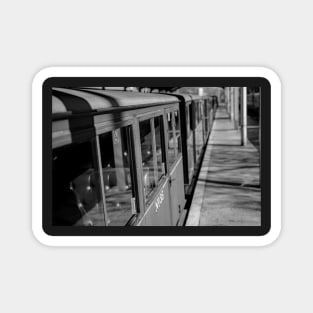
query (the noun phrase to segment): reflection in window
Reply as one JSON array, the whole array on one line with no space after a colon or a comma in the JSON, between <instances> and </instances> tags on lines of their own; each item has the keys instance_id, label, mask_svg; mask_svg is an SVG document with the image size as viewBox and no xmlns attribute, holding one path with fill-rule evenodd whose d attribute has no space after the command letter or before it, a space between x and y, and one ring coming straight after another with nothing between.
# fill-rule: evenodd
<instances>
[{"instance_id":1,"label":"reflection in window","mask_svg":"<svg viewBox=\"0 0 313 313\"><path fill-rule=\"evenodd\" d=\"M162 144L161 135L163 127L162 120L162 116L151 119L139 122L140 133L141 147L142 160L143 174L143 179L145 196L146 200L150 197L149 196L157 185L159 181L165 173L164 153L162 150Z\"/></svg>"},{"instance_id":2,"label":"reflection in window","mask_svg":"<svg viewBox=\"0 0 313 313\"><path fill-rule=\"evenodd\" d=\"M170 167L174 164L175 160L175 151L174 132L174 125L173 116L172 112L168 113L167 114L168 132L168 157L169 167Z\"/></svg>"},{"instance_id":3,"label":"reflection in window","mask_svg":"<svg viewBox=\"0 0 313 313\"><path fill-rule=\"evenodd\" d=\"M199 104L197 101L194 106L195 110L195 125L197 125L199 121Z\"/></svg>"},{"instance_id":4,"label":"reflection in window","mask_svg":"<svg viewBox=\"0 0 313 313\"><path fill-rule=\"evenodd\" d=\"M156 146L157 166L157 181L158 181L164 176L165 172L164 154L162 150L162 146L161 135L163 123L163 117L161 116L159 116L154 118L154 124L155 134Z\"/></svg>"},{"instance_id":5,"label":"reflection in window","mask_svg":"<svg viewBox=\"0 0 313 313\"><path fill-rule=\"evenodd\" d=\"M203 135L202 118L202 114L201 110L202 106L202 103L198 102L196 105L197 118L196 135L196 149L197 159L200 155L203 144Z\"/></svg>"},{"instance_id":6,"label":"reflection in window","mask_svg":"<svg viewBox=\"0 0 313 313\"><path fill-rule=\"evenodd\" d=\"M60 148L53 151L53 182L52 193L53 211L52 215L53 221L53 225L58 226L104 226L105 224L103 203L101 198L99 173L97 163L94 158L95 152L95 142L86 142L82 143Z\"/></svg>"},{"instance_id":7,"label":"reflection in window","mask_svg":"<svg viewBox=\"0 0 313 313\"><path fill-rule=\"evenodd\" d=\"M181 136L181 132L180 121L179 112L177 111L174 112L175 122L175 129L176 137L177 149L178 153L181 153L182 151Z\"/></svg>"},{"instance_id":8,"label":"reflection in window","mask_svg":"<svg viewBox=\"0 0 313 313\"><path fill-rule=\"evenodd\" d=\"M193 175L194 163L194 159L193 140L193 135L192 124L192 104L190 104L187 111L187 132L188 136L187 140L188 160L189 180Z\"/></svg>"},{"instance_id":9,"label":"reflection in window","mask_svg":"<svg viewBox=\"0 0 313 313\"><path fill-rule=\"evenodd\" d=\"M174 163L177 158L178 154L181 153L181 141L180 122L178 110L173 112L167 113L168 133L168 148L169 166L171 167Z\"/></svg>"},{"instance_id":10,"label":"reflection in window","mask_svg":"<svg viewBox=\"0 0 313 313\"><path fill-rule=\"evenodd\" d=\"M198 102L197 105L197 122L199 123L202 119L202 102Z\"/></svg>"},{"instance_id":11,"label":"reflection in window","mask_svg":"<svg viewBox=\"0 0 313 313\"><path fill-rule=\"evenodd\" d=\"M108 226L124 226L132 216L135 203L130 165L130 155L131 127L123 127L110 132L106 133L99 136L101 159L103 171L103 177L107 218L107 222Z\"/></svg>"},{"instance_id":12,"label":"reflection in window","mask_svg":"<svg viewBox=\"0 0 313 313\"><path fill-rule=\"evenodd\" d=\"M143 174L143 178L144 188L146 199L156 185L156 182L154 174L154 163L153 148L152 129L150 120L147 120L140 122L140 130L141 150L142 160Z\"/></svg>"}]
</instances>

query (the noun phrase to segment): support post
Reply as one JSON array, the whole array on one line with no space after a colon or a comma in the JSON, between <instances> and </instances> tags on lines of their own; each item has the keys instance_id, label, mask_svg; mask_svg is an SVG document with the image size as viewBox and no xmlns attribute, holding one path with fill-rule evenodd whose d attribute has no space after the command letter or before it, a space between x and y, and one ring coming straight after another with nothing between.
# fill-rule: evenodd
<instances>
[{"instance_id":1,"label":"support post","mask_svg":"<svg viewBox=\"0 0 313 313\"><path fill-rule=\"evenodd\" d=\"M228 87L226 87L224 88L225 102L225 107L227 113L228 101Z\"/></svg>"},{"instance_id":2,"label":"support post","mask_svg":"<svg viewBox=\"0 0 313 313\"><path fill-rule=\"evenodd\" d=\"M247 143L247 87L242 87L242 92L241 111L242 117L241 134L241 143L244 147Z\"/></svg>"},{"instance_id":3,"label":"support post","mask_svg":"<svg viewBox=\"0 0 313 313\"><path fill-rule=\"evenodd\" d=\"M231 104L230 111L230 116L232 122L234 119L234 110L235 112L234 107L235 103L234 90L236 88L232 87L229 89L231 90L230 95L231 93L231 97L230 106Z\"/></svg>"},{"instance_id":4,"label":"support post","mask_svg":"<svg viewBox=\"0 0 313 313\"><path fill-rule=\"evenodd\" d=\"M228 112L228 100L229 102L228 95L228 87L225 87L224 89L225 103L225 107L227 114Z\"/></svg>"},{"instance_id":5,"label":"support post","mask_svg":"<svg viewBox=\"0 0 313 313\"><path fill-rule=\"evenodd\" d=\"M228 87L228 111L227 111L230 116L231 99L231 87Z\"/></svg>"},{"instance_id":6,"label":"support post","mask_svg":"<svg viewBox=\"0 0 313 313\"><path fill-rule=\"evenodd\" d=\"M239 95L240 87L235 87L234 94L234 117L235 125L235 129L238 129L239 125Z\"/></svg>"}]
</instances>

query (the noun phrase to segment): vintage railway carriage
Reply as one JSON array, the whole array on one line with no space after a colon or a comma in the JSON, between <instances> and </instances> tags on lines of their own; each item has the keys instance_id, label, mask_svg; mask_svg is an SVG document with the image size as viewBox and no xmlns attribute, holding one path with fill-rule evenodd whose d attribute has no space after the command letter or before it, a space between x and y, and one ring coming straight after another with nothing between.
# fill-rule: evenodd
<instances>
[{"instance_id":1,"label":"vintage railway carriage","mask_svg":"<svg viewBox=\"0 0 313 313\"><path fill-rule=\"evenodd\" d=\"M102 90L89 88L75 89L54 88L52 105L53 115L52 135L53 149L53 225L79 225L110 226L141 225L148 226L159 225L166 226L179 224L185 204L183 181L182 146L179 109L179 99L173 96L132 92Z\"/></svg>"},{"instance_id":2,"label":"vintage railway carriage","mask_svg":"<svg viewBox=\"0 0 313 313\"><path fill-rule=\"evenodd\" d=\"M201 96L185 94L175 94L180 100L180 109L182 129L182 144L184 168L184 176L185 194L187 198L191 196L194 189L198 171L211 130L217 106L217 100L209 96Z\"/></svg>"},{"instance_id":3,"label":"vintage railway carriage","mask_svg":"<svg viewBox=\"0 0 313 313\"><path fill-rule=\"evenodd\" d=\"M185 208L186 200L192 189L197 168L212 126L213 114L212 98L186 95L173 95L105 90L98 88L54 88L52 94L52 137L53 155L52 192L52 218L54 226L173 226L182 225L186 212Z\"/></svg>"}]
</instances>

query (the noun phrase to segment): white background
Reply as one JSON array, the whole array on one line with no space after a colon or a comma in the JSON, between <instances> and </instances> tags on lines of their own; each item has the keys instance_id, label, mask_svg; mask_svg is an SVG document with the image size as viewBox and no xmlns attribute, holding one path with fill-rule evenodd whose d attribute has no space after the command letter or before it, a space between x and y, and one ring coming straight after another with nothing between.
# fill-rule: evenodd
<instances>
[{"instance_id":1,"label":"white background","mask_svg":"<svg viewBox=\"0 0 313 313\"><path fill-rule=\"evenodd\" d=\"M0 160L1 182L1 231L0 280L1 293L0 312L122 312L126 311L147 312L310 312L313 308L311 296L312 272L312 226L313 215L311 178L312 174L312 104L311 94L313 56L311 35L312 23L312 11L309 1L288 2L284 1L194 1L187 3L180 1L160 1L156 2L138 1L118 2L82 1L12 1L4 4L0 12L1 52L0 64L1 78L1 151ZM274 244L261 248L51 248L40 245L31 233L31 82L37 71L48 66L78 66L167 65L188 66L267 66L279 73L283 88L283 220L281 236Z\"/></svg>"}]
</instances>

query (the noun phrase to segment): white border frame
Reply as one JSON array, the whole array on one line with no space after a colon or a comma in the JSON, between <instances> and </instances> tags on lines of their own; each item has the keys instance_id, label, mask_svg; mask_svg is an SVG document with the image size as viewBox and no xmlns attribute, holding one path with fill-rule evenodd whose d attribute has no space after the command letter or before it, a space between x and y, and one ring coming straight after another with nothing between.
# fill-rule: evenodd
<instances>
[{"instance_id":1,"label":"white border frame","mask_svg":"<svg viewBox=\"0 0 313 313\"><path fill-rule=\"evenodd\" d=\"M52 67L41 70L35 77L32 86L32 229L36 239L44 245L53 246L262 246L270 244L278 238L281 228L281 85L280 80L276 73L269 69L262 67ZM271 83L271 230L263 236L105 236L49 236L42 230L42 84L49 77L264 77Z\"/></svg>"}]
</instances>

